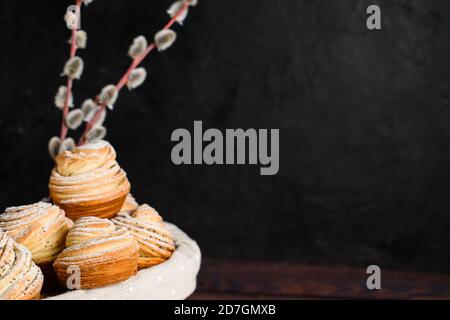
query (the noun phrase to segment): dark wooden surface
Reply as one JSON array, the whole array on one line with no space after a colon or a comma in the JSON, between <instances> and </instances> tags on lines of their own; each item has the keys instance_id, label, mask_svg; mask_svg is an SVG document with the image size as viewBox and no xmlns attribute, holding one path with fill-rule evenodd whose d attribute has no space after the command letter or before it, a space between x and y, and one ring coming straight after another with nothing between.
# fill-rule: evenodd
<instances>
[{"instance_id":1,"label":"dark wooden surface","mask_svg":"<svg viewBox=\"0 0 450 320\"><path fill-rule=\"evenodd\" d=\"M382 270L382 289L371 291L367 289L366 284L367 275L364 268L332 267L311 266L275 263L251 262L233 262L208 260L203 263L198 280L198 290L189 298L194 300L205 299L340 299L450 299L450 275L440 274L428 274Z\"/></svg>"}]
</instances>

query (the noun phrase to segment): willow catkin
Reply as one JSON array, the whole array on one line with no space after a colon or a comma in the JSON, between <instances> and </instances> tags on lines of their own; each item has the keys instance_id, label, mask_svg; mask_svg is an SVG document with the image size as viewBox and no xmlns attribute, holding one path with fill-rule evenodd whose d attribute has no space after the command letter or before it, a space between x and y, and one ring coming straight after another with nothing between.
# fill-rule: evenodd
<instances>
[{"instance_id":1,"label":"willow catkin","mask_svg":"<svg viewBox=\"0 0 450 320\"><path fill-rule=\"evenodd\" d=\"M114 107L114 105L118 98L118 91L115 85L111 84L112 85L108 85L103 88L100 94L99 99L100 104L107 106L111 111Z\"/></svg>"},{"instance_id":2,"label":"willow catkin","mask_svg":"<svg viewBox=\"0 0 450 320\"><path fill-rule=\"evenodd\" d=\"M76 29L78 25L78 21L79 17L78 14L70 10L68 10L65 15L64 18L67 28L71 30Z\"/></svg>"},{"instance_id":3,"label":"willow catkin","mask_svg":"<svg viewBox=\"0 0 450 320\"><path fill-rule=\"evenodd\" d=\"M136 88L143 84L145 82L147 75L147 71L143 68L142 67L134 70L130 73L127 84L128 89L131 90Z\"/></svg>"},{"instance_id":4,"label":"willow catkin","mask_svg":"<svg viewBox=\"0 0 450 320\"><path fill-rule=\"evenodd\" d=\"M156 33L154 41L155 41L155 44L159 51L164 51L171 47L175 41L177 36L175 32L173 30L169 29L164 29L166 30L162 30L157 33Z\"/></svg>"},{"instance_id":5,"label":"willow catkin","mask_svg":"<svg viewBox=\"0 0 450 320\"><path fill-rule=\"evenodd\" d=\"M82 0L83 2L86 6L93 2L95 0Z\"/></svg>"},{"instance_id":6,"label":"willow catkin","mask_svg":"<svg viewBox=\"0 0 450 320\"><path fill-rule=\"evenodd\" d=\"M91 99L88 99L83 102L81 109L84 115L84 121L88 122L92 120L98 107L96 103Z\"/></svg>"},{"instance_id":7,"label":"willow catkin","mask_svg":"<svg viewBox=\"0 0 450 320\"><path fill-rule=\"evenodd\" d=\"M59 153L60 148L61 146L61 142L60 138L55 136L50 139L48 145L48 149L49 153L52 158L56 158L56 157Z\"/></svg>"},{"instance_id":8,"label":"willow catkin","mask_svg":"<svg viewBox=\"0 0 450 320\"><path fill-rule=\"evenodd\" d=\"M129 49L128 54L131 58L135 59L140 56L144 53L148 45L148 43L145 37L141 35L135 38Z\"/></svg>"},{"instance_id":9,"label":"willow catkin","mask_svg":"<svg viewBox=\"0 0 450 320\"><path fill-rule=\"evenodd\" d=\"M103 126L101 125L97 125L92 128L89 131L86 136L86 139L91 143L96 142L101 140L105 137L107 133L107 129Z\"/></svg>"},{"instance_id":10,"label":"willow catkin","mask_svg":"<svg viewBox=\"0 0 450 320\"><path fill-rule=\"evenodd\" d=\"M189 4L189 6L196 6L198 4L198 0L183 0L183 2Z\"/></svg>"},{"instance_id":11,"label":"willow catkin","mask_svg":"<svg viewBox=\"0 0 450 320\"><path fill-rule=\"evenodd\" d=\"M67 77L71 79L80 79L84 69L84 63L82 59L81 58L76 56L68 60L65 65L64 68L62 75Z\"/></svg>"},{"instance_id":12,"label":"willow catkin","mask_svg":"<svg viewBox=\"0 0 450 320\"><path fill-rule=\"evenodd\" d=\"M167 12L171 18L175 17L181 10L183 7L185 3L181 0L179 1L177 1L172 4L167 11ZM188 14L188 9L185 9L176 19L176 21L181 25L182 25Z\"/></svg>"},{"instance_id":13,"label":"willow catkin","mask_svg":"<svg viewBox=\"0 0 450 320\"><path fill-rule=\"evenodd\" d=\"M59 149L59 153L61 153L65 151L70 151L74 149L76 145L74 139L72 138L67 138L62 142L60 147Z\"/></svg>"},{"instance_id":14,"label":"willow catkin","mask_svg":"<svg viewBox=\"0 0 450 320\"><path fill-rule=\"evenodd\" d=\"M65 86L61 86L59 87L54 99L55 106L60 109L63 109L64 107L67 96L67 87ZM69 104L70 107L73 106L73 97L74 96L70 95Z\"/></svg>"},{"instance_id":15,"label":"willow catkin","mask_svg":"<svg viewBox=\"0 0 450 320\"><path fill-rule=\"evenodd\" d=\"M85 49L87 45L87 35L86 31L82 30L78 30L76 33L75 40L76 45L78 49Z\"/></svg>"},{"instance_id":16,"label":"willow catkin","mask_svg":"<svg viewBox=\"0 0 450 320\"><path fill-rule=\"evenodd\" d=\"M84 118L84 114L82 110L78 109L74 110L72 110L72 111L68 113L66 119L65 119L67 127L73 130L76 130L83 122Z\"/></svg>"}]
</instances>

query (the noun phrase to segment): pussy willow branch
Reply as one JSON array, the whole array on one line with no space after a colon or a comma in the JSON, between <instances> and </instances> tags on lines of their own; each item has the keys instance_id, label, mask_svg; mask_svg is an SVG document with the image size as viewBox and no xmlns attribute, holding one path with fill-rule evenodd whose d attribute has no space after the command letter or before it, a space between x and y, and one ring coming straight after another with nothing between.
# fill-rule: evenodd
<instances>
[{"instance_id":1,"label":"pussy willow branch","mask_svg":"<svg viewBox=\"0 0 450 320\"><path fill-rule=\"evenodd\" d=\"M71 98L73 84L73 80L71 77L67 77L67 82L66 86L67 88L66 95L64 103L62 120L60 137L61 141L64 141L66 137L68 132L68 128L66 122L66 118L69 112L69 106ZM74 58L76 54L78 47L77 49L76 39L77 29L75 26L72 30L71 41L70 55L70 59ZM81 8L82 0L76 0L77 14L80 14ZM79 15L77 19L80 19Z\"/></svg>"},{"instance_id":2,"label":"pussy willow branch","mask_svg":"<svg viewBox=\"0 0 450 320\"><path fill-rule=\"evenodd\" d=\"M156 48L156 45L153 41L147 48L143 54L135 58L128 69L116 85L116 88L118 92L127 84L129 77L133 70L135 70L150 53ZM78 145L82 145L86 143L86 136L89 131L97 122L100 118L102 113L106 110L106 105L102 104L99 109L95 114L91 121L86 124L85 129L81 137L78 142ZM164 27L163 30L166 30L172 27L172 26L183 13L188 9L189 5L188 3L184 3L184 4L180 9L171 19ZM98 101L98 99L95 100Z\"/></svg>"}]
</instances>

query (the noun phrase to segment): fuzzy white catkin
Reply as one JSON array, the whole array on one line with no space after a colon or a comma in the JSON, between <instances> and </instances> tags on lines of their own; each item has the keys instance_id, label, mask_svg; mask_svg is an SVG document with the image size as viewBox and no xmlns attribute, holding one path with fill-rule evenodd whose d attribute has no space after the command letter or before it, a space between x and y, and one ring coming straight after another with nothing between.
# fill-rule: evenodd
<instances>
[{"instance_id":1,"label":"fuzzy white catkin","mask_svg":"<svg viewBox=\"0 0 450 320\"><path fill-rule=\"evenodd\" d=\"M65 102L67 94L67 87L65 86L60 86L55 96L54 102L56 107L63 110ZM73 105L73 97L71 94L69 102L69 107L72 107Z\"/></svg>"},{"instance_id":2,"label":"fuzzy white catkin","mask_svg":"<svg viewBox=\"0 0 450 320\"><path fill-rule=\"evenodd\" d=\"M83 2L86 6L92 3L94 0L83 0Z\"/></svg>"},{"instance_id":3,"label":"fuzzy white catkin","mask_svg":"<svg viewBox=\"0 0 450 320\"><path fill-rule=\"evenodd\" d=\"M173 3L167 11L167 12L171 18L175 17L180 11L183 7L184 6L184 2L181 0ZM176 21L181 25L182 25L188 14L188 9L186 9L177 17Z\"/></svg>"},{"instance_id":4,"label":"fuzzy white catkin","mask_svg":"<svg viewBox=\"0 0 450 320\"><path fill-rule=\"evenodd\" d=\"M66 123L67 127L73 130L76 130L83 122L84 118L84 114L82 110L78 109L69 112L66 118Z\"/></svg>"},{"instance_id":5,"label":"fuzzy white catkin","mask_svg":"<svg viewBox=\"0 0 450 320\"><path fill-rule=\"evenodd\" d=\"M198 4L198 0L183 0L183 2L189 4L189 6L196 6Z\"/></svg>"},{"instance_id":6,"label":"fuzzy white catkin","mask_svg":"<svg viewBox=\"0 0 450 320\"><path fill-rule=\"evenodd\" d=\"M162 30L155 34L155 44L159 51L164 51L171 47L175 41L177 36L176 37L176 33L173 30L169 29L165 30Z\"/></svg>"},{"instance_id":7,"label":"fuzzy white catkin","mask_svg":"<svg viewBox=\"0 0 450 320\"><path fill-rule=\"evenodd\" d=\"M89 131L86 136L87 141L92 143L103 139L106 136L107 132L106 128L100 125L97 125L92 128Z\"/></svg>"},{"instance_id":8,"label":"fuzzy white catkin","mask_svg":"<svg viewBox=\"0 0 450 320\"><path fill-rule=\"evenodd\" d=\"M100 116L99 114L97 121L96 119L96 125L102 125L106 119L107 113L106 109L102 110L104 111L100 111L101 109L101 107L96 107L85 121L88 122L90 122L95 116L98 112L100 112Z\"/></svg>"},{"instance_id":9,"label":"fuzzy white catkin","mask_svg":"<svg viewBox=\"0 0 450 320\"><path fill-rule=\"evenodd\" d=\"M78 24L78 15L72 11L68 10L70 11L67 11L64 17L65 23L66 21L67 28L72 30L77 28Z\"/></svg>"},{"instance_id":10,"label":"fuzzy white catkin","mask_svg":"<svg viewBox=\"0 0 450 320\"><path fill-rule=\"evenodd\" d=\"M118 91L115 86L115 85L110 84L103 88L100 94L99 99L100 104L105 105L110 109L112 110L114 107L115 102L117 101L118 95Z\"/></svg>"},{"instance_id":11,"label":"fuzzy white catkin","mask_svg":"<svg viewBox=\"0 0 450 320\"><path fill-rule=\"evenodd\" d=\"M97 108L97 104L91 99L88 99L83 102L81 109L83 111L84 117L84 121L88 122L89 121L92 119L95 113Z\"/></svg>"},{"instance_id":12,"label":"fuzzy white catkin","mask_svg":"<svg viewBox=\"0 0 450 320\"><path fill-rule=\"evenodd\" d=\"M147 71L143 68L137 68L131 72L129 77L128 79L127 86L130 91L138 87L144 83L146 79L147 75Z\"/></svg>"},{"instance_id":13,"label":"fuzzy white catkin","mask_svg":"<svg viewBox=\"0 0 450 320\"><path fill-rule=\"evenodd\" d=\"M81 58L76 56L68 60L65 65L62 76L66 76L71 79L80 79L81 76L83 72L84 67L84 63L82 59Z\"/></svg>"},{"instance_id":14,"label":"fuzzy white catkin","mask_svg":"<svg viewBox=\"0 0 450 320\"><path fill-rule=\"evenodd\" d=\"M74 149L75 147L75 142L73 138L67 138L62 142L60 147L59 150L59 154L64 152L65 151L70 151Z\"/></svg>"},{"instance_id":15,"label":"fuzzy white catkin","mask_svg":"<svg viewBox=\"0 0 450 320\"><path fill-rule=\"evenodd\" d=\"M148 45L148 43L145 37L141 35L142 36L139 36L134 39L132 44L129 49L128 55L132 58L134 59L142 55L145 51Z\"/></svg>"},{"instance_id":16,"label":"fuzzy white catkin","mask_svg":"<svg viewBox=\"0 0 450 320\"><path fill-rule=\"evenodd\" d=\"M50 139L48 145L48 149L50 156L54 159L59 153L60 148L61 146L61 142L60 138L55 136Z\"/></svg>"},{"instance_id":17,"label":"fuzzy white catkin","mask_svg":"<svg viewBox=\"0 0 450 320\"><path fill-rule=\"evenodd\" d=\"M76 32L75 41L77 48L81 49L85 49L87 45L87 32L82 30L79 30Z\"/></svg>"}]
</instances>

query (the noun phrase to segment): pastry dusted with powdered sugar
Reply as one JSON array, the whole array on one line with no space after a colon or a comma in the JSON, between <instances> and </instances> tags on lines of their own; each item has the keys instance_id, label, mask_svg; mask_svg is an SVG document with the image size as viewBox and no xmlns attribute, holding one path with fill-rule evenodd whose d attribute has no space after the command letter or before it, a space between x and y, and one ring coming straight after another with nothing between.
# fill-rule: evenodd
<instances>
[{"instance_id":1,"label":"pastry dusted with powdered sugar","mask_svg":"<svg viewBox=\"0 0 450 320\"><path fill-rule=\"evenodd\" d=\"M127 279L137 272L138 247L135 240L125 228L116 229L115 225L110 220L94 217L83 217L76 221L74 225L67 235L66 244L66 248L57 258L53 265L55 271L61 284L71 289L85 289L96 288L119 282ZM73 278L79 276L79 279ZM75 276L70 279L71 275Z\"/></svg>"},{"instance_id":2,"label":"pastry dusted with powdered sugar","mask_svg":"<svg viewBox=\"0 0 450 320\"><path fill-rule=\"evenodd\" d=\"M138 202L135 199L131 193L126 197L126 199L119 213L120 214L131 214L137 210L139 206Z\"/></svg>"},{"instance_id":3,"label":"pastry dusted with powdered sugar","mask_svg":"<svg viewBox=\"0 0 450 320\"><path fill-rule=\"evenodd\" d=\"M32 260L32 256L30 252L26 247L16 243L5 233L0 230L0 300L32 300L39 299L41 290L43 283L43 275L41 271Z\"/></svg>"},{"instance_id":4,"label":"pastry dusted with powdered sugar","mask_svg":"<svg viewBox=\"0 0 450 320\"><path fill-rule=\"evenodd\" d=\"M110 218L116 215L120 210L130 190L130 184L125 173L116 161L116 153L113 147L106 141L99 142L75 148L71 151L66 151L56 157L56 165L50 178L49 187L52 200L65 211L67 216L73 220L77 219L84 216L96 216L102 218Z\"/></svg>"},{"instance_id":5,"label":"pastry dusted with powdered sugar","mask_svg":"<svg viewBox=\"0 0 450 320\"><path fill-rule=\"evenodd\" d=\"M52 263L60 252L64 249L66 236L73 223L58 206L43 202L17 207L11 207L6 209L4 213L0 214L0 229L7 233L16 242L25 246L30 250L34 262L41 266L47 265Z\"/></svg>"},{"instance_id":6,"label":"pastry dusted with powdered sugar","mask_svg":"<svg viewBox=\"0 0 450 320\"><path fill-rule=\"evenodd\" d=\"M165 226L162 218L157 211L148 205L144 204L131 214L121 214L111 220L119 227L125 227L137 241L139 246L139 269L147 268L161 263L169 259L175 249L175 245L172 236Z\"/></svg>"}]
</instances>

